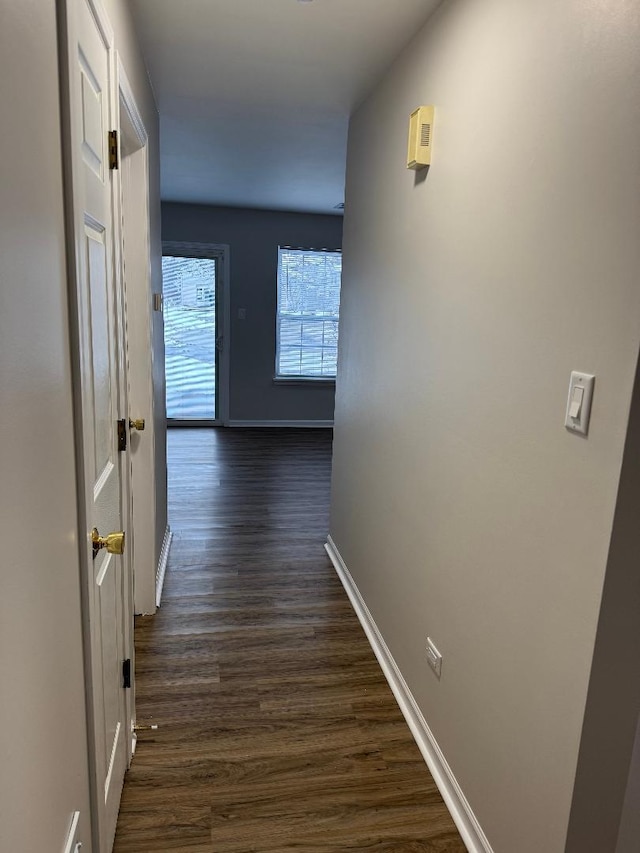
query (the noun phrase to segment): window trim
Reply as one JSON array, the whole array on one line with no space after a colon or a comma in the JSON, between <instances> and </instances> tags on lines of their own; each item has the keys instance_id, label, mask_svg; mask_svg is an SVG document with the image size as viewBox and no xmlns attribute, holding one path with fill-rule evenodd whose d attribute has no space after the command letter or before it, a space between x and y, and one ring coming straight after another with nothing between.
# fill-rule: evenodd
<instances>
[{"instance_id":1,"label":"window trim","mask_svg":"<svg viewBox=\"0 0 640 853\"><path fill-rule=\"evenodd\" d=\"M297 376L293 375L273 375L272 380L273 385L294 386L301 386L334 387L336 384L336 376L320 376L314 377L301 375Z\"/></svg>"}]
</instances>

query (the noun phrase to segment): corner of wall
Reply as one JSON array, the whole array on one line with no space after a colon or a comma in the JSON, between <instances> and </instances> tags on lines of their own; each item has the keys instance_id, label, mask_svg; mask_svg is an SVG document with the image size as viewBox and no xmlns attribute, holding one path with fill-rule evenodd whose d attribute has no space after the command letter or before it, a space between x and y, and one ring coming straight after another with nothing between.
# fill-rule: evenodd
<instances>
[{"instance_id":1,"label":"corner of wall","mask_svg":"<svg viewBox=\"0 0 640 853\"><path fill-rule=\"evenodd\" d=\"M640 572L638 560L638 531L640 527L640 363L636 375L600 611L576 775L567 840L566 853L614 851L623 809L628 777L640 711ZM634 840L640 850L640 836Z\"/></svg>"}]
</instances>

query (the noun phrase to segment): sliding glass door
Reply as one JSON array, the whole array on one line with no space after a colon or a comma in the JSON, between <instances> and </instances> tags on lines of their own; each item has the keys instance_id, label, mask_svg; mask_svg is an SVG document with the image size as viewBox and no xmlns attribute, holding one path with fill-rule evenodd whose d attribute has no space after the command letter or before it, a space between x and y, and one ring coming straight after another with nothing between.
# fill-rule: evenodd
<instances>
[{"instance_id":1,"label":"sliding glass door","mask_svg":"<svg viewBox=\"0 0 640 853\"><path fill-rule=\"evenodd\" d=\"M170 423L185 424L196 422L215 422L219 416L218 396L219 384L219 351L221 336L218 330L220 323L217 308L218 259L214 258L167 256L163 256L163 294L165 341L167 418Z\"/></svg>"}]
</instances>

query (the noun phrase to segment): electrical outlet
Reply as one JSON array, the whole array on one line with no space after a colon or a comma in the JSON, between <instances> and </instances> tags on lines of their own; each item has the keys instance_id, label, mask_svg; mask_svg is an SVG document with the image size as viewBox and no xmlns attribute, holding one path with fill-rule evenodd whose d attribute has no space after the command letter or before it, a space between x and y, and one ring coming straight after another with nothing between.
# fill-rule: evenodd
<instances>
[{"instance_id":1,"label":"electrical outlet","mask_svg":"<svg viewBox=\"0 0 640 853\"><path fill-rule=\"evenodd\" d=\"M439 680L441 676L442 660L442 656L431 639L427 636L427 644L426 648L427 654L427 659L430 666L438 678Z\"/></svg>"}]
</instances>

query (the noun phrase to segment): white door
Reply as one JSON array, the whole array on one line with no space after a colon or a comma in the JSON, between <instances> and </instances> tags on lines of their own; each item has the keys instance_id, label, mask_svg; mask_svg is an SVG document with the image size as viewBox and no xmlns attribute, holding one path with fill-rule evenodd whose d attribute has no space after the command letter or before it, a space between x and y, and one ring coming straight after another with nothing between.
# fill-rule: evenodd
<instances>
[{"instance_id":1,"label":"white door","mask_svg":"<svg viewBox=\"0 0 640 853\"><path fill-rule=\"evenodd\" d=\"M80 405L84 504L80 511L86 530L86 636L94 811L94 842L100 853L107 853L112 849L124 776L127 767L129 731L123 675L123 665L133 623L126 591L129 580L125 558L104 548L93 549L90 534L94 527L102 537L124 530L123 489L126 485L126 454L119 451L118 420L126 414L126 392L122 371L122 347L118 325L118 288L114 250L112 172L109 167L109 132L112 120L111 63L112 35L103 13L93 0L67 0L67 54L69 73L69 121L67 147L70 158L77 306L78 367L78 393Z\"/></svg>"}]
</instances>

